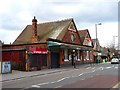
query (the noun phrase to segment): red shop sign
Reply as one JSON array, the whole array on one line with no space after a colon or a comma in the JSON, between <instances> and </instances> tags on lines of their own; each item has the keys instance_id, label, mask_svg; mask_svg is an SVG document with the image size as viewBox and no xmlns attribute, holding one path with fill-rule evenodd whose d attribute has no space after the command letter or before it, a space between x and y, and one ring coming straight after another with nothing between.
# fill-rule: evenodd
<instances>
[{"instance_id":1,"label":"red shop sign","mask_svg":"<svg viewBox=\"0 0 120 90\"><path fill-rule=\"evenodd\" d=\"M29 50L30 52L36 54L34 53L39 54L48 54L48 50L45 48L29 48Z\"/></svg>"}]
</instances>

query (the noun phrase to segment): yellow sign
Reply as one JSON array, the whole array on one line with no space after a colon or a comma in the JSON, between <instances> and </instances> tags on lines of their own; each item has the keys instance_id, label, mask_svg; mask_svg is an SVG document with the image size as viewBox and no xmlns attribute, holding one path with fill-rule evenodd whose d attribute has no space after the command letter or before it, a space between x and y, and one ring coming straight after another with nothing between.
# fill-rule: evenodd
<instances>
[{"instance_id":1,"label":"yellow sign","mask_svg":"<svg viewBox=\"0 0 120 90\"><path fill-rule=\"evenodd\" d=\"M113 56L113 54L110 54L110 58L114 57Z\"/></svg>"}]
</instances>

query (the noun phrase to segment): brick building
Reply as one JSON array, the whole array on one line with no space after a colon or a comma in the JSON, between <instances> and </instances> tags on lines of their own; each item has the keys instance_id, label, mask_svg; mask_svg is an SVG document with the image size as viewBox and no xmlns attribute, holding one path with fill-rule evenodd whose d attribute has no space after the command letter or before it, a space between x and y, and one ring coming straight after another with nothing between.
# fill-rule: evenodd
<instances>
[{"instance_id":1,"label":"brick building","mask_svg":"<svg viewBox=\"0 0 120 90\"><path fill-rule=\"evenodd\" d=\"M94 61L93 52L93 43L88 29L84 29L86 30L80 30L78 31L79 33L82 45L83 46L87 48L82 48L81 52L82 54L83 62L86 63L93 63L94 62L93 59Z\"/></svg>"},{"instance_id":2,"label":"brick building","mask_svg":"<svg viewBox=\"0 0 120 90\"><path fill-rule=\"evenodd\" d=\"M82 45L80 34L79 34L74 21L73 19L69 19L58 21L42 23L37 24L37 20L34 16L34 18L32 21L32 25L27 25L25 28L13 43L14 44L8 45L3 45L2 55L3 57L2 59L3 61L8 60L12 62L12 66L14 69L25 70L27 71L32 70L39 70L45 68L56 68L61 67L65 65L73 65L74 60L76 60L76 64L80 64L84 62L84 59L80 57L82 57L83 53L81 53L81 51L86 49L87 47L92 48L91 45ZM85 40L87 38L86 36Z\"/></svg>"}]
</instances>

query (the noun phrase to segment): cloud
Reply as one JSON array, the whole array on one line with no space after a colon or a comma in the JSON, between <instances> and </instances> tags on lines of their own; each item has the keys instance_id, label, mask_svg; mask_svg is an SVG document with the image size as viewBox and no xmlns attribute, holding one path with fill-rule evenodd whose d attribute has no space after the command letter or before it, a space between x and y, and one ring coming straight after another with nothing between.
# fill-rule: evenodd
<instances>
[{"instance_id":1,"label":"cloud","mask_svg":"<svg viewBox=\"0 0 120 90\"><path fill-rule=\"evenodd\" d=\"M0 38L1 38L3 39L1 40L9 43L14 41L15 40L12 40L17 38L17 36L11 36L12 39L9 40L9 37L2 38L3 35L4 36L10 36L10 34L14 33L15 34L20 32L24 29L26 25L31 24L31 19L32 21L33 16L36 16L38 23L49 21L51 21L68 18L74 18L77 28L80 29L89 27L94 26L94 24L99 22L103 23L107 23L111 22L114 23L118 21L117 14L118 16L118 3L116 3L120 0L2 0L0 4L0 17L3 17L1 18L0 19Z\"/></svg>"}]
</instances>

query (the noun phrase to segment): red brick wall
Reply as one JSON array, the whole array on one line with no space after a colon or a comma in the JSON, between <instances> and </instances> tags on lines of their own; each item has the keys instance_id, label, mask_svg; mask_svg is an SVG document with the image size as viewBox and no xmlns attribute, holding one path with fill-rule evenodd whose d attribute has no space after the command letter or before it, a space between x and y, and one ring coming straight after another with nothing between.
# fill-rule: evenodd
<instances>
[{"instance_id":1,"label":"red brick wall","mask_svg":"<svg viewBox=\"0 0 120 90\"><path fill-rule=\"evenodd\" d=\"M39 47L43 48L47 48L47 44L28 44L26 45L14 45L4 46L2 47L3 51L5 49L16 49L25 48L31 46Z\"/></svg>"},{"instance_id":2,"label":"red brick wall","mask_svg":"<svg viewBox=\"0 0 120 90\"><path fill-rule=\"evenodd\" d=\"M65 42L72 43L71 38L72 31L70 30L68 30L65 35L62 41ZM75 40L74 41L75 44L80 44L80 42L79 38L78 33L73 31Z\"/></svg>"}]
</instances>

